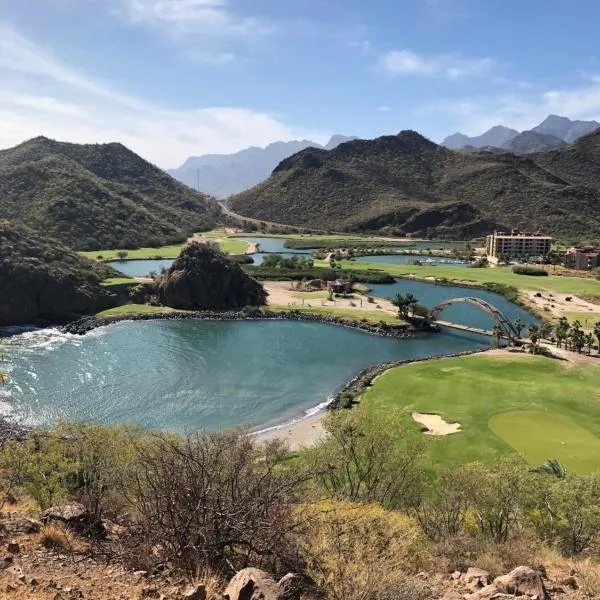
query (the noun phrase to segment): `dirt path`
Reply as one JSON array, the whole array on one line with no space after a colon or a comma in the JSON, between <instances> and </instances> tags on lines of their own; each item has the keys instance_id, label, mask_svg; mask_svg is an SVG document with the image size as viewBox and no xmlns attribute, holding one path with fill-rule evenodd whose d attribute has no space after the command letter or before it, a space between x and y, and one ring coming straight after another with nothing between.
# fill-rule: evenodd
<instances>
[{"instance_id":1,"label":"dirt path","mask_svg":"<svg viewBox=\"0 0 600 600\"><path fill-rule=\"evenodd\" d=\"M291 282L279 282L265 281L263 284L269 295L267 300L270 305L300 305L315 307L346 308L356 310L360 310L372 312L376 311L396 315L398 310L390 301L379 298L375 298L373 303L368 302L367 297L356 294L354 298L336 298L332 302L326 298L306 297L302 298L302 292L293 288Z\"/></svg>"}]
</instances>

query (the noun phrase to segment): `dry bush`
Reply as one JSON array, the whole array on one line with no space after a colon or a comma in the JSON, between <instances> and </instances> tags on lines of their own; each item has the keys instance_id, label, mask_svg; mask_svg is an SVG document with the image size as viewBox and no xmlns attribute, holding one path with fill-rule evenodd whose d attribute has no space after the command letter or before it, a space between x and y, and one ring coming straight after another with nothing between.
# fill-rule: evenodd
<instances>
[{"instance_id":1,"label":"dry bush","mask_svg":"<svg viewBox=\"0 0 600 600\"><path fill-rule=\"evenodd\" d=\"M576 577L579 587L575 595L576 600L597 599L600 592L600 563L588 559L574 562L574 569L576 573Z\"/></svg>"},{"instance_id":2,"label":"dry bush","mask_svg":"<svg viewBox=\"0 0 600 600\"><path fill-rule=\"evenodd\" d=\"M202 585L205 587L206 595L206 600L221 600L222 598L221 592L226 588L226 580L219 571L216 571L207 567L203 568L198 568L194 580L194 585Z\"/></svg>"},{"instance_id":3,"label":"dry bush","mask_svg":"<svg viewBox=\"0 0 600 600\"><path fill-rule=\"evenodd\" d=\"M65 553L71 553L75 551L79 545L73 533L68 529L51 523L44 526L40 531L38 535L39 544L47 549Z\"/></svg>"},{"instance_id":4,"label":"dry bush","mask_svg":"<svg viewBox=\"0 0 600 600\"><path fill-rule=\"evenodd\" d=\"M295 550L288 544L289 532L293 531L299 518L292 509L310 475L302 470L287 468L284 463L285 454L279 442L259 446L247 435L234 432L191 435L185 439L161 433L140 442L137 449L137 459L122 486L137 514L137 533L129 541L160 549L160 558L174 561L180 566L194 572L198 564L233 572L249 565L271 570L295 568Z\"/></svg>"},{"instance_id":5,"label":"dry bush","mask_svg":"<svg viewBox=\"0 0 600 600\"><path fill-rule=\"evenodd\" d=\"M333 600L383 600L389 598L425 598L425 585L417 586L413 575L429 563L427 544L416 522L411 518L396 512L388 511L376 505L354 504L343 502L329 502L311 507L311 515L298 538L300 552L306 564L306 571L326 598Z\"/></svg>"}]
</instances>

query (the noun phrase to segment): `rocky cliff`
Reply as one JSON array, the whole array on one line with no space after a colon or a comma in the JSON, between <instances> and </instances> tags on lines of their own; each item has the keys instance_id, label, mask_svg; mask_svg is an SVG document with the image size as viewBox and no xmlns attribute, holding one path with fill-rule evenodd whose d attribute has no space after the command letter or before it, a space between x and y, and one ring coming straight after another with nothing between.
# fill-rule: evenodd
<instances>
[{"instance_id":1,"label":"rocky cliff","mask_svg":"<svg viewBox=\"0 0 600 600\"><path fill-rule=\"evenodd\" d=\"M249 305L261 305L266 303L266 293L260 284L244 272L238 264L228 259L219 249L207 244L193 243L186 247L166 273L158 280L156 290L158 299L161 304L174 308L188 310L197 310L206 309L215 310L239 308Z\"/></svg>"},{"instance_id":2,"label":"rocky cliff","mask_svg":"<svg viewBox=\"0 0 600 600\"><path fill-rule=\"evenodd\" d=\"M115 300L100 284L103 279L113 273L111 269L91 262L68 249L57 241L39 236L27 227L0 220L0 325L26 324L40 322L64 322L85 314L91 314L113 305Z\"/></svg>"}]
</instances>

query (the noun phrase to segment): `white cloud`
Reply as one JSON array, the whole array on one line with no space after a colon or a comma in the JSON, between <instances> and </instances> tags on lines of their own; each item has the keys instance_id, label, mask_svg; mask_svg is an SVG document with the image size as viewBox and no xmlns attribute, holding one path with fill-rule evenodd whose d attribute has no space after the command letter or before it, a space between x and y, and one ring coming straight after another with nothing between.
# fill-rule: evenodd
<instances>
[{"instance_id":1,"label":"white cloud","mask_svg":"<svg viewBox=\"0 0 600 600\"><path fill-rule=\"evenodd\" d=\"M400 51L391 51L381 57L379 63L380 68L392 75L397 76L401 75L408 76L440 76L452 79L457 79L467 77L479 77L487 75L492 71L496 62L490 58L466 59L450 55L422 56L410 50L405 49Z\"/></svg>"},{"instance_id":2,"label":"white cloud","mask_svg":"<svg viewBox=\"0 0 600 600\"><path fill-rule=\"evenodd\" d=\"M379 106L377 109L378 111L383 112L390 112L391 110L391 108L387 106Z\"/></svg>"},{"instance_id":3,"label":"white cloud","mask_svg":"<svg viewBox=\"0 0 600 600\"><path fill-rule=\"evenodd\" d=\"M0 22L0 147L8 147L38 135L80 143L119 141L153 162L163 167L177 166L189 156L207 153L228 153L253 145L265 145L274 141L307 137L325 143L329 136L316 132L295 130L274 116L246 108L219 106L176 110L159 106L116 90L108 85L76 71L56 57L49 49L39 47L7 25Z\"/></svg>"},{"instance_id":4,"label":"white cloud","mask_svg":"<svg viewBox=\"0 0 600 600\"><path fill-rule=\"evenodd\" d=\"M519 130L527 130L537 125L550 114L556 114L574 119L593 120L600 121L600 79L590 75L584 85L567 89L558 89L541 91L537 93L529 93L494 96L482 96L458 99L440 100L420 108L416 111L419 116L428 119L434 117L447 123L447 134L457 130L468 135L479 135L495 125L501 124Z\"/></svg>"}]
</instances>

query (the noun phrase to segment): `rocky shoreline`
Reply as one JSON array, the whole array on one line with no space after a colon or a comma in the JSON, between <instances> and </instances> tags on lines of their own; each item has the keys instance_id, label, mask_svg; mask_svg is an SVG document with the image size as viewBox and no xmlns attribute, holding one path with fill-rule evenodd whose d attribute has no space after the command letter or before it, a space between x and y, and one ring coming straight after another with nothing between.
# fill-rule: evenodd
<instances>
[{"instance_id":1,"label":"rocky shoreline","mask_svg":"<svg viewBox=\"0 0 600 600\"><path fill-rule=\"evenodd\" d=\"M258 310L253 312L243 311L196 311L165 313L154 313L108 317L85 317L61 327L61 332L79 335L83 335L98 328L125 321L176 320L232 321L263 320L284 320L332 324L351 328L382 336L400 338L413 337L424 331L416 329L409 325L392 326L384 324L377 325L351 320L334 315L326 315L307 313L292 310L283 312L262 311ZM433 328L427 332L436 332L437 330Z\"/></svg>"}]
</instances>

